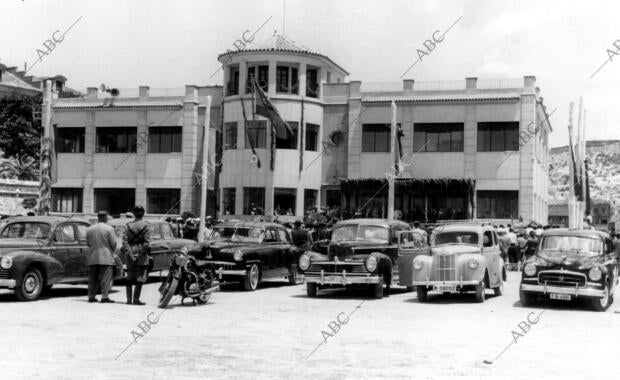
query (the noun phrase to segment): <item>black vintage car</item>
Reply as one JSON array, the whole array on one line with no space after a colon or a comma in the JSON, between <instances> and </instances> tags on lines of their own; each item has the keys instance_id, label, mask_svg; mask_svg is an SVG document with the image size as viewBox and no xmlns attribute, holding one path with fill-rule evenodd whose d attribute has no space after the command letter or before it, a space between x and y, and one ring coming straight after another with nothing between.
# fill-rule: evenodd
<instances>
[{"instance_id":1,"label":"black vintage car","mask_svg":"<svg viewBox=\"0 0 620 380\"><path fill-rule=\"evenodd\" d=\"M209 239L190 248L189 254L210 264L216 275L223 283L236 282L242 282L245 289L251 291L255 291L262 280L272 278L288 278L290 284L297 284L297 261L304 251L292 245L290 235L284 227L276 223L256 222L224 222L215 226Z\"/></svg>"},{"instance_id":2,"label":"black vintage car","mask_svg":"<svg viewBox=\"0 0 620 380\"><path fill-rule=\"evenodd\" d=\"M613 303L613 297L618 281L618 258L615 254L613 244L608 234L600 231L590 230L553 229L543 232L541 237L538 252L524 263L520 288L520 301L525 306L533 304L539 296L552 299L568 301L578 298L586 298L595 310L604 311Z\"/></svg>"},{"instance_id":3,"label":"black vintage car","mask_svg":"<svg viewBox=\"0 0 620 380\"><path fill-rule=\"evenodd\" d=\"M319 252L325 247L315 247L300 257L299 266L307 286L307 296L312 297L316 296L319 289L330 287L345 287L361 285L371 287L375 298L383 298L385 285L389 294L390 284L398 284L412 290L412 266L413 258L421 254L428 254L428 247L425 236L411 229L408 224L401 221L380 219L352 219L337 223L334 227L326 252Z\"/></svg>"},{"instance_id":4,"label":"black vintage car","mask_svg":"<svg viewBox=\"0 0 620 380\"><path fill-rule=\"evenodd\" d=\"M0 229L0 288L8 288L13 290L18 298L23 301L32 301L38 299L42 292L49 290L53 284L60 283L74 284L87 282L88 268L86 262L87 247L85 230L91 225L88 221L75 218L55 217L39 217L21 217L13 218Z\"/></svg>"}]
</instances>

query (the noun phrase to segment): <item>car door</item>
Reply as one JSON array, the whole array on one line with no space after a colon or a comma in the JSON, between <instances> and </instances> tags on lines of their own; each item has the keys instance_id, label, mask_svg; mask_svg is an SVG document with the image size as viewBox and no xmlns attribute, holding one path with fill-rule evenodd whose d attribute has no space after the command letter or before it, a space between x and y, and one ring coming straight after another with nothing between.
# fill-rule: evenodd
<instances>
[{"instance_id":1,"label":"car door","mask_svg":"<svg viewBox=\"0 0 620 380\"><path fill-rule=\"evenodd\" d=\"M259 249L258 254L262 262L262 266L266 269L275 269L281 267L282 257L282 249L279 241L277 235L276 229L271 227L265 228L265 234L262 245Z\"/></svg>"},{"instance_id":2,"label":"car door","mask_svg":"<svg viewBox=\"0 0 620 380\"><path fill-rule=\"evenodd\" d=\"M161 223L153 223L149 225L151 241L150 242L150 252L153 266L153 270L159 270L162 266L170 247L167 243L162 237L161 228Z\"/></svg>"},{"instance_id":3,"label":"car door","mask_svg":"<svg viewBox=\"0 0 620 380\"><path fill-rule=\"evenodd\" d=\"M160 240L161 247L161 251L157 258L154 257L154 270L166 269L170 266L170 261L174 253L179 251L185 244L181 241L175 238L173 230L169 223L160 223L161 242Z\"/></svg>"},{"instance_id":4,"label":"car door","mask_svg":"<svg viewBox=\"0 0 620 380\"><path fill-rule=\"evenodd\" d=\"M64 280L73 279L77 280L84 277L84 272L82 256L82 251L76 235L76 232L72 223L63 223L56 226L52 235L52 239L51 246L52 246L51 255L60 262L61 262L64 268Z\"/></svg>"},{"instance_id":5,"label":"car door","mask_svg":"<svg viewBox=\"0 0 620 380\"><path fill-rule=\"evenodd\" d=\"M297 263L298 257L297 252L300 252L296 247L292 245L288 232L283 228L278 228L277 230L278 238L280 243L281 251L280 257L281 257L280 263L280 267L289 268L293 265Z\"/></svg>"},{"instance_id":6,"label":"car door","mask_svg":"<svg viewBox=\"0 0 620 380\"><path fill-rule=\"evenodd\" d=\"M79 249L81 254L79 259L80 261L80 272L82 276L87 277L88 275L88 265L87 260L89 253L90 249L87 243L86 236L86 230L91 226L86 223L73 223L76 230Z\"/></svg>"},{"instance_id":7,"label":"car door","mask_svg":"<svg viewBox=\"0 0 620 380\"><path fill-rule=\"evenodd\" d=\"M395 271L398 277L398 284L402 286L410 286L412 281L412 267L414 258L419 255L428 254L429 252L429 247L425 238L424 235L416 231L397 231L398 247L398 257Z\"/></svg>"},{"instance_id":8,"label":"car door","mask_svg":"<svg viewBox=\"0 0 620 380\"><path fill-rule=\"evenodd\" d=\"M493 230L484 230L482 240L482 253L487 263L487 273L488 271L490 285L494 287L499 285L500 281L502 281L501 276L501 271L498 269L500 265L500 257L501 251L499 247L499 243L493 234Z\"/></svg>"}]
</instances>

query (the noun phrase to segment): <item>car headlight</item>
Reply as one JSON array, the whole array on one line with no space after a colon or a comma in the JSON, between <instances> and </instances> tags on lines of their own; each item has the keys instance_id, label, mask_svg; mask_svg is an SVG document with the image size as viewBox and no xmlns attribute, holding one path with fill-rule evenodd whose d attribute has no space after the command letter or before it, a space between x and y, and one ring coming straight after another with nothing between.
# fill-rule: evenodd
<instances>
[{"instance_id":1,"label":"car headlight","mask_svg":"<svg viewBox=\"0 0 620 380\"><path fill-rule=\"evenodd\" d=\"M414 261L413 266L414 269L418 271L422 269L423 267L424 266L422 261Z\"/></svg>"},{"instance_id":2,"label":"car headlight","mask_svg":"<svg viewBox=\"0 0 620 380\"><path fill-rule=\"evenodd\" d=\"M306 254L304 254L300 256L299 261L299 269L303 271L305 271L309 268L310 264L310 257Z\"/></svg>"},{"instance_id":3,"label":"car headlight","mask_svg":"<svg viewBox=\"0 0 620 380\"><path fill-rule=\"evenodd\" d=\"M377 260L375 256L374 255L370 255L366 260L365 262L365 266L368 272L374 272L377 267Z\"/></svg>"},{"instance_id":4,"label":"car headlight","mask_svg":"<svg viewBox=\"0 0 620 380\"><path fill-rule=\"evenodd\" d=\"M13 262L11 257L7 256L3 256L0 260L0 267L4 269L10 269L12 266Z\"/></svg>"},{"instance_id":5,"label":"car headlight","mask_svg":"<svg viewBox=\"0 0 620 380\"><path fill-rule=\"evenodd\" d=\"M470 259L467 264L468 267L473 270L477 269L479 265L479 262L475 259Z\"/></svg>"},{"instance_id":6,"label":"car headlight","mask_svg":"<svg viewBox=\"0 0 620 380\"><path fill-rule=\"evenodd\" d=\"M243 259L243 255L242 251L238 249L234 252L234 256L233 257L235 261L241 261Z\"/></svg>"},{"instance_id":7,"label":"car headlight","mask_svg":"<svg viewBox=\"0 0 620 380\"><path fill-rule=\"evenodd\" d=\"M593 281L599 281L602 277L602 272L598 267L594 267L589 270L588 277Z\"/></svg>"},{"instance_id":8,"label":"car headlight","mask_svg":"<svg viewBox=\"0 0 620 380\"><path fill-rule=\"evenodd\" d=\"M536 273L536 266L534 265L535 264L529 263L525 265L523 271L524 272L526 276L534 276Z\"/></svg>"}]
</instances>

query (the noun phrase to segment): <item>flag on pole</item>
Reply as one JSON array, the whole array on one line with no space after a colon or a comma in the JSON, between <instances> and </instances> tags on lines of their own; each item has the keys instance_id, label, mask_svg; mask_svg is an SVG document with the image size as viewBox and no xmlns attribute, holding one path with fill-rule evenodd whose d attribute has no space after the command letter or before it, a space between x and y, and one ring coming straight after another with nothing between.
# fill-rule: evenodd
<instances>
[{"instance_id":1,"label":"flag on pole","mask_svg":"<svg viewBox=\"0 0 620 380\"><path fill-rule=\"evenodd\" d=\"M257 98L254 112L269 119L276 132L277 138L284 139L294 135L292 128L284 121L275 107L271 102L268 97L256 81L256 80L252 75L253 91L258 92L258 98Z\"/></svg>"},{"instance_id":2,"label":"flag on pole","mask_svg":"<svg viewBox=\"0 0 620 380\"><path fill-rule=\"evenodd\" d=\"M251 162L256 162L258 168L261 168L261 162L255 150L255 144L254 137L250 134L249 129L249 121L247 120L247 116L245 110L244 101L242 97L241 102L242 110L244 121L244 129L253 155L252 158Z\"/></svg>"}]
</instances>

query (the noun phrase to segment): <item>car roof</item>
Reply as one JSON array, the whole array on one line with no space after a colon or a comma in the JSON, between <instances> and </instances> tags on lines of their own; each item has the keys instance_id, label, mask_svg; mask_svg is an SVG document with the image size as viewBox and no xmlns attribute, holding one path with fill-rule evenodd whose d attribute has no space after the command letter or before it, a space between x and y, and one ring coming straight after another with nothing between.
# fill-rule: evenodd
<instances>
[{"instance_id":1,"label":"car roof","mask_svg":"<svg viewBox=\"0 0 620 380\"><path fill-rule=\"evenodd\" d=\"M264 222L242 221L225 221L214 226L216 227L220 227L243 228L262 228L273 227L286 228L280 224L271 222Z\"/></svg>"},{"instance_id":2,"label":"car roof","mask_svg":"<svg viewBox=\"0 0 620 380\"><path fill-rule=\"evenodd\" d=\"M54 216L22 216L18 217L12 218L6 224L18 222L41 222L51 224L66 222L70 220L75 221L83 222L88 224L92 224L90 222L84 219L74 217Z\"/></svg>"},{"instance_id":3,"label":"car roof","mask_svg":"<svg viewBox=\"0 0 620 380\"><path fill-rule=\"evenodd\" d=\"M589 229L580 229L558 228L553 229L549 229L543 231L541 236L552 236L556 235L569 236L596 237L597 236L603 238L608 238L610 237L608 233L601 231Z\"/></svg>"},{"instance_id":4,"label":"car roof","mask_svg":"<svg viewBox=\"0 0 620 380\"><path fill-rule=\"evenodd\" d=\"M483 226L479 223L456 223L454 224L447 224L440 226L436 227L437 229L441 229L441 231L472 231L479 232L487 230L491 230L494 229L490 226Z\"/></svg>"},{"instance_id":5,"label":"car roof","mask_svg":"<svg viewBox=\"0 0 620 380\"><path fill-rule=\"evenodd\" d=\"M369 225L378 225L386 227L398 225L405 226L409 228L411 227L405 221L385 219L375 218L359 218L357 219L351 219L345 220L338 222L335 226L350 224Z\"/></svg>"},{"instance_id":6,"label":"car roof","mask_svg":"<svg viewBox=\"0 0 620 380\"><path fill-rule=\"evenodd\" d=\"M134 221L134 219L126 218L119 218L121 219L116 219L108 220L108 224L112 226L124 226L128 223ZM168 222L160 221L154 221L150 222L148 221L144 221L148 224L166 223Z\"/></svg>"}]
</instances>

